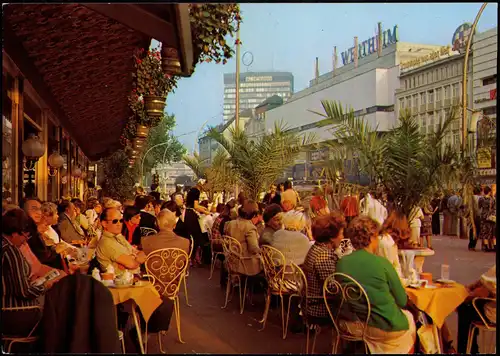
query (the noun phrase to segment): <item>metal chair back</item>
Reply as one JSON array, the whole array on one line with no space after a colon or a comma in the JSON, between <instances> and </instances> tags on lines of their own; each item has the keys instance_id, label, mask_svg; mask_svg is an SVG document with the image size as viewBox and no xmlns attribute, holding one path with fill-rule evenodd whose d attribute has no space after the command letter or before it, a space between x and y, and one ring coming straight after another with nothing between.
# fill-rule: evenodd
<instances>
[{"instance_id":1,"label":"metal chair back","mask_svg":"<svg viewBox=\"0 0 500 356\"><path fill-rule=\"evenodd\" d=\"M286 261L284 255L277 249L267 245L261 246L261 253L260 257L263 267L265 276L268 283L271 293L280 294L284 291L283 285L283 281L285 276L285 271Z\"/></svg>"},{"instance_id":2,"label":"metal chair back","mask_svg":"<svg viewBox=\"0 0 500 356\"><path fill-rule=\"evenodd\" d=\"M158 233L155 229L146 227L140 227L140 231L141 237L157 234Z\"/></svg>"},{"instance_id":3,"label":"metal chair back","mask_svg":"<svg viewBox=\"0 0 500 356\"><path fill-rule=\"evenodd\" d=\"M147 274L153 276L154 278L149 277L151 282L160 294L170 299L176 298L179 291L181 282L189 265L189 258L185 251L177 248L167 248L151 252L147 257L145 264Z\"/></svg>"},{"instance_id":4,"label":"metal chair back","mask_svg":"<svg viewBox=\"0 0 500 356\"><path fill-rule=\"evenodd\" d=\"M246 274L246 267L242 260L242 247L239 241L232 237L225 235L222 242L223 244L224 256L225 254L226 267L229 274L237 273L241 273L240 266L244 272L243 274Z\"/></svg>"},{"instance_id":5,"label":"metal chair back","mask_svg":"<svg viewBox=\"0 0 500 356\"><path fill-rule=\"evenodd\" d=\"M367 294L363 287L352 277L343 273L335 273L326 278L323 288L323 295L324 301L339 338L349 341L364 341L366 331L371 312L371 305ZM355 333L350 333L346 326L346 322L353 322L358 326ZM336 343L338 346L338 339Z\"/></svg>"}]
</instances>

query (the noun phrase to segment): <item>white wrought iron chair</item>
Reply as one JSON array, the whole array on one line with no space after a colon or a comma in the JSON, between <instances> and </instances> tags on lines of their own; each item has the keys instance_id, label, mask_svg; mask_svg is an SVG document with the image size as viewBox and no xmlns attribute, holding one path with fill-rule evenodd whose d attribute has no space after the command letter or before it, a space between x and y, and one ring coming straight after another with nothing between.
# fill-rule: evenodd
<instances>
[{"instance_id":1,"label":"white wrought iron chair","mask_svg":"<svg viewBox=\"0 0 500 356\"><path fill-rule=\"evenodd\" d=\"M189 277L189 264L186 272L181 282L183 284L184 288L184 294L186 301L186 305L190 307L193 306L189 304L188 296L187 281L187 277ZM192 256L194 247L194 241L192 235L190 238L190 248L188 256L190 260Z\"/></svg>"},{"instance_id":2,"label":"white wrought iron chair","mask_svg":"<svg viewBox=\"0 0 500 356\"><path fill-rule=\"evenodd\" d=\"M140 231L141 237L157 234L158 233L155 229L146 227L140 227Z\"/></svg>"},{"instance_id":3,"label":"white wrought iron chair","mask_svg":"<svg viewBox=\"0 0 500 356\"><path fill-rule=\"evenodd\" d=\"M326 278L323 288L323 295L326 306L336 332L336 338L333 343L332 354L336 354L340 340L344 340L349 342L362 341L365 347L365 354L369 353L368 347L365 339L365 335L371 313L371 305L367 294L363 287L352 277L343 273L335 273ZM361 327L359 331L356 335L349 332L345 324L346 321L358 323ZM349 320L344 320L343 311L349 314ZM366 305L366 309L359 307L359 303ZM353 302L358 305L354 308L350 308Z\"/></svg>"},{"instance_id":4,"label":"white wrought iron chair","mask_svg":"<svg viewBox=\"0 0 500 356\"><path fill-rule=\"evenodd\" d=\"M489 322L477 305L477 301L496 302L496 299L492 298L481 298L477 297L472 300L472 304L477 313L482 321L476 321L472 322L469 328L468 339L466 351L466 354L471 354L472 344L473 340L473 336L476 331L479 332L481 331L486 332L494 332L496 337L496 325ZM486 351L481 353L492 353L492 349ZM490 343L492 347L495 343ZM485 345L484 341L482 344Z\"/></svg>"},{"instance_id":5,"label":"white wrought iron chair","mask_svg":"<svg viewBox=\"0 0 500 356\"><path fill-rule=\"evenodd\" d=\"M300 292L303 285L302 281L296 270L297 266L287 265L284 255L278 250L270 246L261 246L261 260L268 285L265 308L262 320L260 321L263 325L259 331L264 330L266 323L270 305L271 296L276 295L280 297L283 334L283 339L286 339L290 314L290 309L293 297L301 298ZM285 318L285 296L288 296L288 308Z\"/></svg>"},{"instance_id":6,"label":"white wrought iron chair","mask_svg":"<svg viewBox=\"0 0 500 356\"><path fill-rule=\"evenodd\" d=\"M223 251L214 251L222 246L222 238L220 239L213 239L212 236L211 232L209 232L209 236L211 253L211 261L210 274L209 279L212 279L214 271L218 256L222 256L224 255Z\"/></svg>"},{"instance_id":7,"label":"white wrought iron chair","mask_svg":"<svg viewBox=\"0 0 500 356\"><path fill-rule=\"evenodd\" d=\"M235 286L239 285L240 314L243 314L244 310L245 302L247 291L248 274L247 274L244 260L249 259L254 257L245 257L241 256L242 252L242 245L235 239L226 235L222 240L225 259L225 264L228 274L228 280L226 290L225 304L222 309L226 308L229 301L230 289L234 290ZM242 285L242 278L244 279L243 290L241 289ZM243 273L239 272L243 269ZM237 284L234 282L237 281Z\"/></svg>"},{"instance_id":8,"label":"white wrought iron chair","mask_svg":"<svg viewBox=\"0 0 500 356\"><path fill-rule=\"evenodd\" d=\"M181 337L180 301L178 296L181 282L184 277L189 265L189 258L185 251L177 248L167 248L154 251L149 254L145 263L146 271L150 281L161 295L173 301L174 305L174 310L179 342L184 343ZM166 332L162 331L158 333L158 339L160 347L160 351L164 353L162 342L162 337Z\"/></svg>"},{"instance_id":9,"label":"white wrought iron chair","mask_svg":"<svg viewBox=\"0 0 500 356\"><path fill-rule=\"evenodd\" d=\"M18 311L20 312L30 310L38 310L40 313L40 319L35 325L28 335L24 337L18 336L13 336L3 333L7 330L2 330L1 339L5 346L5 352L9 354L11 353L12 345L16 343L23 343L27 344L34 343L38 341L39 337L33 335L39 324L41 320L42 310L41 306L35 305L36 306L18 307L9 307L1 308L2 312L9 311Z\"/></svg>"}]
</instances>

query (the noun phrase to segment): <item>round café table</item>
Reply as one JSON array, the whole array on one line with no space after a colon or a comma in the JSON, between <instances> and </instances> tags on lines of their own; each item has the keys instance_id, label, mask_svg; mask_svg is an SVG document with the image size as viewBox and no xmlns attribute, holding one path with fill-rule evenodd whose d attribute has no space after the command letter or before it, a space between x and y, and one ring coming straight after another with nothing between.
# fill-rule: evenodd
<instances>
[{"instance_id":1,"label":"round caf\u00e9 table","mask_svg":"<svg viewBox=\"0 0 500 356\"><path fill-rule=\"evenodd\" d=\"M147 340L143 342L139 320L136 311L136 305L140 310L147 324L153 313L162 303L159 293L151 283L143 281L141 286L121 287L108 287L113 297L114 304L117 305L128 301L132 301L132 315L136 328L141 351L142 354L146 353L144 345L147 344Z\"/></svg>"},{"instance_id":2,"label":"round caf\u00e9 table","mask_svg":"<svg viewBox=\"0 0 500 356\"><path fill-rule=\"evenodd\" d=\"M411 251L415 254L414 261L415 267L418 273L422 273L423 271L423 266L425 261L425 257L433 256L435 253L435 251L427 248L418 248L416 249L398 249L398 254L400 257L404 254Z\"/></svg>"}]
</instances>

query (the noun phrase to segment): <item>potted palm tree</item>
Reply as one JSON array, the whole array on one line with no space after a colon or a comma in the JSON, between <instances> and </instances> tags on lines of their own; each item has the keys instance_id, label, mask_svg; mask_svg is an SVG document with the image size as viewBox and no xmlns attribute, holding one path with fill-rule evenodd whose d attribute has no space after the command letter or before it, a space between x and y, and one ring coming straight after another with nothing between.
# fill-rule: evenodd
<instances>
[{"instance_id":1,"label":"potted palm tree","mask_svg":"<svg viewBox=\"0 0 500 356\"><path fill-rule=\"evenodd\" d=\"M401 112L396 126L385 133L378 132L363 117L359 118L354 115L353 109L344 109L340 103L324 100L322 104L324 113L315 113L329 119L333 125L332 133L334 140L329 144L334 154L342 154L346 148L359 154L360 169L372 177L381 186L392 195L395 201L395 208L403 213L411 220L414 208L422 202L431 198L438 191L444 189L443 184L452 172L456 171L457 167L462 166L462 171L468 171L468 166L460 159L460 150L443 141L452 124L458 117L456 108L451 109L448 117L441 123L436 131L426 135L422 134L415 117L405 110Z\"/></svg>"},{"instance_id":2,"label":"potted palm tree","mask_svg":"<svg viewBox=\"0 0 500 356\"><path fill-rule=\"evenodd\" d=\"M304 135L287 129L282 123L277 123L272 131L257 139L251 139L243 130L230 129L230 134L229 139L215 128L209 131L207 136L218 142L227 152L230 166L236 175L239 182L247 193L249 198L258 200L259 194L279 178L287 167L292 166L304 148L313 142L314 136L308 134Z\"/></svg>"}]
</instances>

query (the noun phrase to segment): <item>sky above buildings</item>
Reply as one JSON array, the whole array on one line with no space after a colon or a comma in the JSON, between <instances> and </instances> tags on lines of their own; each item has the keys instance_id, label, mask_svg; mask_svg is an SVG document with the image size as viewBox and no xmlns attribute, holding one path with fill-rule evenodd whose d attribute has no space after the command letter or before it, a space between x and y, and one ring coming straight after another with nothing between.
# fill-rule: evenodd
<instances>
[{"instance_id":1,"label":"sky above buildings","mask_svg":"<svg viewBox=\"0 0 500 356\"><path fill-rule=\"evenodd\" d=\"M481 3L455 3L389 4L385 3L369 4L328 4L324 3L270 4L240 4L243 20L241 28L242 54L248 51L253 54L254 62L249 68L241 65L241 71L288 71L294 74L294 93L307 87L314 75L315 57L319 58L319 75L332 71L333 46L337 46L338 60L341 66L341 52L353 46L354 36L358 36L359 41L363 41L375 35L377 22L382 21L383 30L391 29L398 24L399 41L423 44L442 45L451 45L453 33L458 26L465 22L473 22ZM179 80L176 92L167 97L167 112L176 116L177 125L174 132L190 151L194 148L198 131L205 122L209 125L216 125L222 122L223 112L223 73L235 72L236 63L233 57L226 65L211 63L202 63L197 65L192 77ZM481 32L497 26L498 22L498 4L491 3L486 8L479 22L477 31Z\"/></svg>"}]
</instances>

